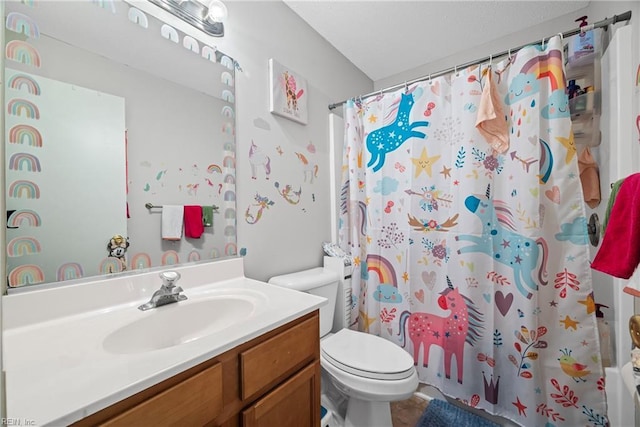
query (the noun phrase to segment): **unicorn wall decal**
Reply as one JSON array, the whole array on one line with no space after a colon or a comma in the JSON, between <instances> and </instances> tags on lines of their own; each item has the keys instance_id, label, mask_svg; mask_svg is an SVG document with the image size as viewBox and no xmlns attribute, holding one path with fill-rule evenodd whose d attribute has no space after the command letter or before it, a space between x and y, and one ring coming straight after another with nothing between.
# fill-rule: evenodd
<instances>
[{"instance_id":1,"label":"unicorn wall decal","mask_svg":"<svg viewBox=\"0 0 640 427\"><path fill-rule=\"evenodd\" d=\"M481 338L483 328L483 316L470 299L460 294L458 288L454 288L448 276L447 278L447 288L439 294L438 305L444 310L450 310L449 316L444 317L429 313L404 311L401 315L399 323L400 329L398 335L402 337L402 347L406 347L407 337L413 342L413 350L414 364L418 364L420 346L424 346L423 359L423 366L428 368L430 346L434 344L440 346L444 351L444 361L445 375L447 379L451 379L451 365L453 356L456 356L457 380L462 385L463 378L464 344L472 345Z\"/></svg>"},{"instance_id":2,"label":"unicorn wall decal","mask_svg":"<svg viewBox=\"0 0 640 427\"><path fill-rule=\"evenodd\" d=\"M295 152L296 155L301 162L302 162L303 168L304 181L306 182L309 176L309 183L313 183L314 176L316 179L318 175L318 165L310 163L308 159L301 153Z\"/></svg>"},{"instance_id":3,"label":"unicorn wall decal","mask_svg":"<svg viewBox=\"0 0 640 427\"><path fill-rule=\"evenodd\" d=\"M271 172L270 159L252 140L249 152L249 161L251 165L252 179L257 179L257 167L262 166L265 171L265 176L268 181Z\"/></svg>"},{"instance_id":4,"label":"unicorn wall decal","mask_svg":"<svg viewBox=\"0 0 640 427\"><path fill-rule=\"evenodd\" d=\"M410 112L414 103L413 94L409 94L403 93L399 106L395 121L388 125L384 126L369 133L366 144L368 150L371 154L371 158L366 167L373 167L373 171L376 172L384 165L386 154L397 149L409 138L413 137L426 138L426 133L413 130L417 127L428 127L430 122L424 121L417 121L410 124Z\"/></svg>"},{"instance_id":5,"label":"unicorn wall decal","mask_svg":"<svg viewBox=\"0 0 640 427\"><path fill-rule=\"evenodd\" d=\"M546 263L548 255L547 243L542 237L534 240L518 233L511 219L512 215L507 206L490 199L490 183L486 192L486 198L482 200L476 196L470 196L465 199L465 207L480 218L483 226L482 235L456 235L456 240L470 242L474 244L458 249L459 254L475 252L485 253L497 261L513 269L516 288L529 300L532 296L532 291L537 290L537 285L532 278L531 274L535 270L540 253L537 245L542 246L542 261L538 274L539 281L545 286L548 282L543 279L546 274ZM500 218L497 214L495 204L499 204Z\"/></svg>"}]
</instances>

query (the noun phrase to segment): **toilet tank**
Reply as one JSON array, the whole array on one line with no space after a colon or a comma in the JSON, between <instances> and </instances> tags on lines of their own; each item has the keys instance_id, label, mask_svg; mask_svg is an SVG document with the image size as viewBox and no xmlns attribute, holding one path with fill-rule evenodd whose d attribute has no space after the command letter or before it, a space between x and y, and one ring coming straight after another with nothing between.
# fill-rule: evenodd
<instances>
[{"instance_id":1,"label":"toilet tank","mask_svg":"<svg viewBox=\"0 0 640 427\"><path fill-rule=\"evenodd\" d=\"M320 296L328 299L327 304L320 307L320 336L322 337L331 331L333 324L339 278L336 272L320 267L293 273L277 276L270 279L268 283L279 286Z\"/></svg>"}]
</instances>

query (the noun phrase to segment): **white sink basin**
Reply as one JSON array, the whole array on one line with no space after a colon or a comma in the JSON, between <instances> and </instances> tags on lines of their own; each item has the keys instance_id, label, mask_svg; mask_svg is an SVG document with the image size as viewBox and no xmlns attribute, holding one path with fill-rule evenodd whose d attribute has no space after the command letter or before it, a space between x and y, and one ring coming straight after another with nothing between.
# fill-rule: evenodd
<instances>
[{"instance_id":1,"label":"white sink basin","mask_svg":"<svg viewBox=\"0 0 640 427\"><path fill-rule=\"evenodd\" d=\"M228 327L251 316L255 308L255 302L241 297L223 296L199 300L178 302L159 307L145 312L140 311L140 318L119 328L107 335L103 342L103 347L107 352L117 354L128 354L152 351L175 346L195 340Z\"/></svg>"}]
</instances>

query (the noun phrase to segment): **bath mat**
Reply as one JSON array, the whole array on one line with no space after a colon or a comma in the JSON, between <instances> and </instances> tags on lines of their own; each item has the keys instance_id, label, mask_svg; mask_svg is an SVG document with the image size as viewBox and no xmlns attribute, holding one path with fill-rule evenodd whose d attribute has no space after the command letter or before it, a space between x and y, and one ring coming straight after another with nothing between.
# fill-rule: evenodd
<instances>
[{"instance_id":1,"label":"bath mat","mask_svg":"<svg viewBox=\"0 0 640 427\"><path fill-rule=\"evenodd\" d=\"M458 427L499 427L498 424L467 411L445 401L437 399L433 399L429 403L425 411L416 425L416 427L449 427L453 426Z\"/></svg>"}]
</instances>

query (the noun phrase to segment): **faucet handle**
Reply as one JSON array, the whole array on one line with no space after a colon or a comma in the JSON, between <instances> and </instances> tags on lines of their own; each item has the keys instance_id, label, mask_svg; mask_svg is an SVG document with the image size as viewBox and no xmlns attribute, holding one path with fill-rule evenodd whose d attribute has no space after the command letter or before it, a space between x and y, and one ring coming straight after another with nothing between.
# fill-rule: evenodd
<instances>
[{"instance_id":1,"label":"faucet handle","mask_svg":"<svg viewBox=\"0 0 640 427\"><path fill-rule=\"evenodd\" d=\"M163 282L163 287L170 288L174 287L176 282L180 279L181 275L178 272L174 271L164 271L159 274L159 275Z\"/></svg>"}]
</instances>

